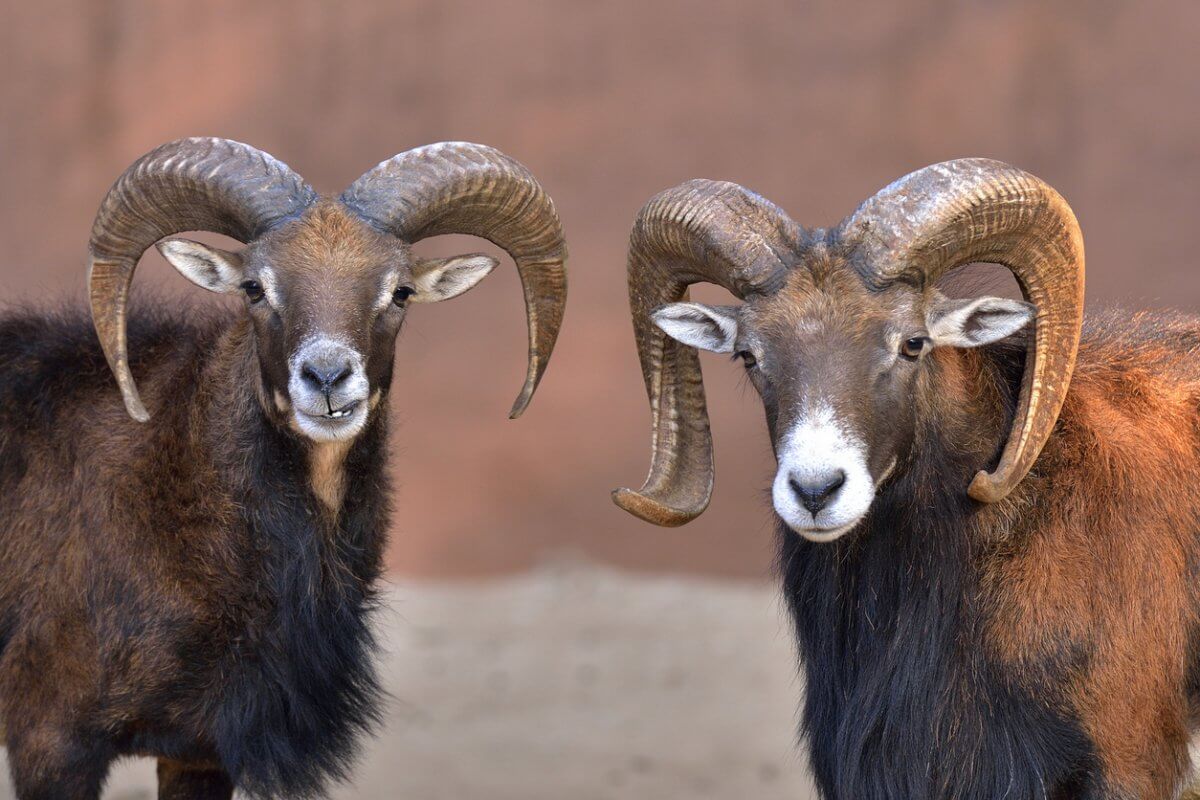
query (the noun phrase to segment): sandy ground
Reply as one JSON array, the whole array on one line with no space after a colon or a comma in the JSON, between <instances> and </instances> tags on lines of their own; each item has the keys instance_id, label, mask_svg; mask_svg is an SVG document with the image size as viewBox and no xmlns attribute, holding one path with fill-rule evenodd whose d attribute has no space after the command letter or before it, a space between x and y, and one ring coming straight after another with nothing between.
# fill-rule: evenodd
<instances>
[{"instance_id":1,"label":"sandy ground","mask_svg":"<svg viewBox=\"0 0 1200 800\"><path fill-rule=\"evenodd\" d=\"M354 785L338 786L332 797L391 800L506 800L727 798L804 800L816 796L793 744L799 688L787 627L774 588L767 584L637 575L566 562L512 578L481 582L404 582L389 589L387 610L380 620L387 648L382 669L392 698L385 730L366 748ZM148 761L130 761L114 770L104 797L125 800L154 798L153 765ZM5 774L0 797L13 797Z\"/></svg>"}]
</instances>

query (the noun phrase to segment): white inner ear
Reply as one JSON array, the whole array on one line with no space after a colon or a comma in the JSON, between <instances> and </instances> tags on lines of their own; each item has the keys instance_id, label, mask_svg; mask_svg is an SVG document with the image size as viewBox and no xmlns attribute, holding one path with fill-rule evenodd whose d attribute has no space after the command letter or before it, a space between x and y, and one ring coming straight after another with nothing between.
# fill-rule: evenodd
<instances>
[{"instance_id":1,"label":"white inner ear","mask_svg":"<svg viewBox=\"0 0 1200 800\"><path fill-rule=\"evenodd\" d=\"M437 302L453 298L471 289L492 271L499 263L497 259L480 253L443 259L429 259L418 262L414 270L414 293L409 302L422 303Z\"/></svg>"},{"instance_id":2,"label":"white inner ear","mask_svg":"<svg viewBox=\"0 0 1200 800\"><path fill-rule=\"evenodd\" d=\"M729 353L734 350L738 327L735 309L728 307L717 307L691 302L668 304L653 312L651 317L655 324L669 336L683 344L710 352Z\"/></svg>"},{"instance_id":3,"label":"white inner ear","mask_svg":"<svg viewBox=\"0 0 1200 800\"><path fill-rule=\"evenodd\" d=\"M168 239L158 243L157 247L167 261L179 272L194 283L210 291L224 293L238 290L243 277L242 260L238 254L185 239Z\"/></svg>"},{"instance_id":4,"label":"white inner ear","mask_svg":"<svg viewBox=\"0 0 1200 800\"><path fill-rule=\"evenodd\" d=\"M993 297L984 297L971 300L944 300L937 304L928 316L927 324L934 346L948 346L970 348L988 344L1010 336L1023 328L1035 317L1036 311L1032 304L1012 299Z\"/></svg>"}]
</instances>

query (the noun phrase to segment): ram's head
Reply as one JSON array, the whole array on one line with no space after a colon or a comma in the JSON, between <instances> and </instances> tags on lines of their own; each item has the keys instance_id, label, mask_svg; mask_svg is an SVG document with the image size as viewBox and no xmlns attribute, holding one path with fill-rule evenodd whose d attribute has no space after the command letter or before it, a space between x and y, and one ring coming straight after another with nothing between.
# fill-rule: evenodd
<instances>
[{"instance_id":1,"label":"ram's head","mask_svg":"<svg viewBox=\"0 0 1200 800\"><path fill-rule=\"evenodd\" d=\"M210 291L241 294L252 326L261 377L258 393L268 411L285 416L295 429L317 442L351 438L361 431L374 404L390 383L395 340L409 304L443 301L471 288L497 265L493 257L475 254L443 259L418 259L410 245L428 236L455 232L485 237L513 256L524 285L530 336L530 355L526 383L511 412L519 416L534 392L557 338L565 300L565 243L553 204L526 168L490 147L466 143L445 143L406 151L368 171L337 198L321 198L285 164L247 145L221 139L185 139L162 146L135 162L116 182L99 209L91 240L90 298L96 327L131 417L149 419L129 369L125 329L128 292L139 256L153 243L184 276ZM246 243L237 253L169 235L189 230L212 230Z\"/></svg>"},{"instance_id":2,"label":"ram's head","mask_svg":"<svg viewBox=\"0 0 1200 800\"><path fill-rule=\"evenodd\" d=\"M775 205L737 185L696 179L659 195L642 208L630 244L629 286L637 343L654 418L653 460L649 477L641 490L619 489L614 498L620 507L656 524L677 525L693 519L707 507L713 482L712 447L696 348L739 355L764 402L778 466L772 494L776 513L795 531L814 541L831 541L854 527L868 511L879 487L908 456L922 402L938 389L936 348L980 346L1011 335L1037 317L1012 430L993 473L980 471L968 488L971 496L986 503L1001 499L1025 476L1053 428L1070 379L1082 318L1083 256L1080 232L1069 207L1053 189L1032 176L996 161L965 159L927 167L883 189L834 229L804 231ZM1030 303L997 297L950 301L935 286L946 270L974 261L1001 263L1013 271ZM709 306L685 301L687 285L702 281L719 284L745 302L739 306Z\"/></svg>"}]
</instances>

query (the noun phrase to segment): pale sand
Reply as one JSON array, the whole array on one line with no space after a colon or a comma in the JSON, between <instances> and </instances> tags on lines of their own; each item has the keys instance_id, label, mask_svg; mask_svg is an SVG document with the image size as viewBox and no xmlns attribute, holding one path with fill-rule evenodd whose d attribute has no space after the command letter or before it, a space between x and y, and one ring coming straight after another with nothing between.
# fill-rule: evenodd
<instances>
[{"instance_id":1,"label":"pale sand","mask_svg":"<svg viewBox=\"0 0 1200 800\"><path fill-rule=\"evenodd\" d=\"M381 668L390 693L386 728L366 748L353 785L336 787L332 797L388 800L638 800L709 797L745 800L802 800L816 796L794 745L796 710L800 695L788 626L772 584L642 575L565 562L514 578L480 582L399 582L386 593L387 608L378 621L387 647ZM114 769L105 798L153 799L153 763L131 760ZM5 768L0 797L12 797Z\"/></svg>"}]
</instances>

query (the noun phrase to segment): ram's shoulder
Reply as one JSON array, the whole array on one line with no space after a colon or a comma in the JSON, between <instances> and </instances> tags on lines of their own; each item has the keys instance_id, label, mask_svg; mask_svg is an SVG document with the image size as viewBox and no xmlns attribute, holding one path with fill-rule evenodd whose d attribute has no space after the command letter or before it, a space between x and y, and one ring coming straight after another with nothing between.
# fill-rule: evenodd
<instances>
[{"instance_id":1,"label":"ram's shoulder","mask_svg":"<svg viewBox=\"0 0 1200 800\"><path fill-rule=\"evenodd\" d=\"M103 366L103 354L86 305L78 302L66 302L56 305L12 305L0 311L0 364L15 362L27 363L70 357L80 362L98 361ZM201 344L228 321L228 312L173 299L143 297L130 304L128 336L131 349L138 345L154 346L166 342L185 347L190 342Z\"/></svg>"}]
</instances>

